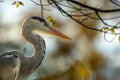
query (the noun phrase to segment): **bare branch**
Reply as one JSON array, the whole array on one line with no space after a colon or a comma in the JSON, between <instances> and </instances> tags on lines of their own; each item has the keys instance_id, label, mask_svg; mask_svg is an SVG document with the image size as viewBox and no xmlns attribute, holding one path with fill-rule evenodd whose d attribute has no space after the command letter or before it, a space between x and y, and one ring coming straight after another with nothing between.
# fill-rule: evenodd
<instances>
[{"instance_id":1,"label":"bare branch","mask_svg":"<svg viewBox=\"0 0 120 80\"><path fill-rule=\"evenodd\" d=\"M55 8L59 11L60 11L61 15L65 16L63 17L68 17L84 27L92 30L98 31L104 33L105 36L107 34L105 33L115 35L120 35L120 32L111 33L110 31L111 27L113 30L118 29L120 29L120 20L119 22L120 18L119 14L120 12L120 2L116 0L108 0L108 2L109 2L115 6L117 7L113 9L109 8L110 9L106 8L105 10L105 7L100 8L94 7L91 6L76 0L47 0L47 3L45 4L43 4L42 0L40 0L40 4L39 4L35 2L33 2L37 5L41 6L41 15L44 16L43 10L44 11L46 6L51 6ZM85 22L90 21L93 20L93 22L98 22L98 21L102 23L105 27L106 25L108 29L107 31L101 28L105 28L103 26L99 27L99 28L95 26L90 26L90 25L85 23ZM116 22L112 24L112 25L108 22L106 21L109 21ZM104 15L110 15L111 16L106 17L107 16L102 16ZM110 14L114 14L113 13L118 15L112 15L112 17ZM64 7L68 9L66 9L62 8ZM115 21L117 20L118 22Z\"/></svg>"}]
</instances>

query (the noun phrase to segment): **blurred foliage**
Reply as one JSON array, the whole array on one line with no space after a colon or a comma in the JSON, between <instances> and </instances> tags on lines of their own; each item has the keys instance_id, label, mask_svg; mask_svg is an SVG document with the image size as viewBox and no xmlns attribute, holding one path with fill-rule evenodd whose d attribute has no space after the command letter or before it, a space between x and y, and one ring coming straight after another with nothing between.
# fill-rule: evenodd
<instances>
[{"instance_id":1,"label":"blurred foliage","mask_svg":"<svg viewBox=\"0 0 120 80\"><path fill-rule=\"evenodd\" d=\"M41 76L35 80L108 80L106 76L104 76L102 72L101 73L102 69L106 68L107 64L107 60L106 59L102 54L97 52L94 47L92 43L92 41L96 38L97 34L94 32L84 29L86 28L81 28L79 29L78 27L79 31L78 34L76 31L76 35L75 35L73 40L70 42L63 41L59 40L57 41L58 45L58 48L53 52L51 56L50 56L53 61L55 61L52 63L57 63L57 62L60 58L61 56L64 62L62 63L67 63L69 64L65 66L67 66L67 69L61 70L59 71L55 70L54 73L50 73L46 75L42 76ZM79 55L83 56L84 54L84 56L81 60L81 58L76 59L75 55L76 55L73 51L73 50L77 50L77 56ZM94 24L90 22L88 23L87 21L87 25L88 24L92 26L93 25L97 25L97 23L94 23ZM81 48L85 48L87 50L83 50L83 52L78 52ZM74 62L71 64L70 64L67 62L72 61ZM86 42L82 44L82 40ZM77 28L76 28L74 32L75 32ZM75 46L79 46L78 48ZM79 25L77 25L78 26L79 28ZM63 66L62 64L60 65ZM80 44L79 42L80 40Z\"/></svg>"},{"instance_id":2,"label":"blurred foliage","mask_svg":"<svg viewBox=\"0 0 120 80\"><path fill-rule=\"evenodd\" d=\"M88 58L80 61L74 61L76 62L69 67L71 68L69 68L65 71L57 71L53 74L48 75L41 77L35 80L94 80L93 78L94 78L93 75L95 73L97 73L98 70L105 67L106 63L105 61L106 61L102 55L100 54L93 53L91 56L91 57ZM100 80L104 80L104 77L100 74L96 74L96 78L95 80Z\"/></svg>"}]
</instances>

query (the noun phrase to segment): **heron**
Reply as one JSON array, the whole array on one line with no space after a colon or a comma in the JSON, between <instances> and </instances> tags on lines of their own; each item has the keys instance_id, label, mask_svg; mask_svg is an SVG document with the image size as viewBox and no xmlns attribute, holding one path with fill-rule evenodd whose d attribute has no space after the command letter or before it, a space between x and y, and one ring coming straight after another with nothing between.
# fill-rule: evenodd
<instances>
[{"instance_id":1,"label":"heron","mask_svg":"<svg viewBox=\"0 0 120 80\"><path fill-rule=\"evenodd\" d=\"M16 51L16 50L5 53L4 55L6 55L6 56L10 54L12 55L16 55L18 58L19 60L20 58L20 62L15 63L18 64L19 64L21 65L17 67L19 67L17 78L16 80L24 80L32 73L40 66L41 62L42 61L45 54L46 48L44 39L39 35L39 31L41 33L48 34L60 37L64 39L71 40L71 38L70 38L57 30L55 28L51 27L51 25L44 19L40 17L36 16L31 16L33 17L26 18L23 23L22 26L22 35L24 39L32 45L33 45L34 49L34 51L31 56L24 56L20 51ZM9 64L7 64L8 62L6 61L6 65L4 66L8 66L9 69ZM2 66L0 63L0 67ZM13 73L15 73L14 70ZM1 75L2 73L0 71ZM7 75L5 74L3 74L3 75ZM2 79L5 80L7 79ZM1 57L0 59L1 61Z\"/></svg>"},{"instance_id":2,"label":"heron","mask_svg":"<svg viewBox=\"0 0 120 80\"><path fill-rule=\"evenodd\" d=\"M21 64L20 59L16 54L18 52L13 51L9 51L9 53L8 51L6 55L6 52L4 55L4 52L1 56L0 54L0 80L17 80L17 78L20 67ZM15 53L15 54L14 55L14 53Z\"/></svg>"}]
</instances>

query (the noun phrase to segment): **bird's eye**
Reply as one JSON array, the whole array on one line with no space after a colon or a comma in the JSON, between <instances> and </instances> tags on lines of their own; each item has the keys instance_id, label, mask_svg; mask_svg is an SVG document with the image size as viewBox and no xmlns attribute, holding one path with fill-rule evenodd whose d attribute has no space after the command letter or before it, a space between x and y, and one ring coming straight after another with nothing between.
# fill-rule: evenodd
<instances>
[{"instance_id":1,"label":"bird's eye","mask_svg":"<svg viewBox=\"0 0 120 80\"><path fill-rule=\"evenodd\" d=\"M16 58L19 56L16 55L12 55Z\"/></svg>"},{"instance_id":2,"label":"bird's eye","mask_svg":"<svg viewBox=\"0 0 120 80\"><path fill-rule=\"evenodd\" d=\"M46 28L47 26L49 25L45 22L43 23Z\"/></svg>"}]
</instances>

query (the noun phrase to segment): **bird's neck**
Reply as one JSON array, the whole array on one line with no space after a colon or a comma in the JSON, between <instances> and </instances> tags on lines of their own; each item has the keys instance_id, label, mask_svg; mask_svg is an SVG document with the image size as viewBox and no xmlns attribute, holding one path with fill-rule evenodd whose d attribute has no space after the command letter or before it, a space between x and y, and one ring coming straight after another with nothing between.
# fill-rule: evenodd
<instances>
[{"instance_id":1,"label":"bird's neck","mask_svg":"<svg viewBox=\"0 0 120 80\"><path fill-rule=\"evenodd\" d=\"M45 44L44 40L43 39L43 38L38 35L37 35L32 32L34 29L35 28L32 24L31 22L31 24L27 25L29 24L25 25L24 26L22 29L22 34L25 39L34 46L34 52L32 56L30 58L30 62L32 62L31 65L33 68L32 67L33 70L37 68L40 64L44 56L46 47Z\"/></svg>"}]
</instances>

